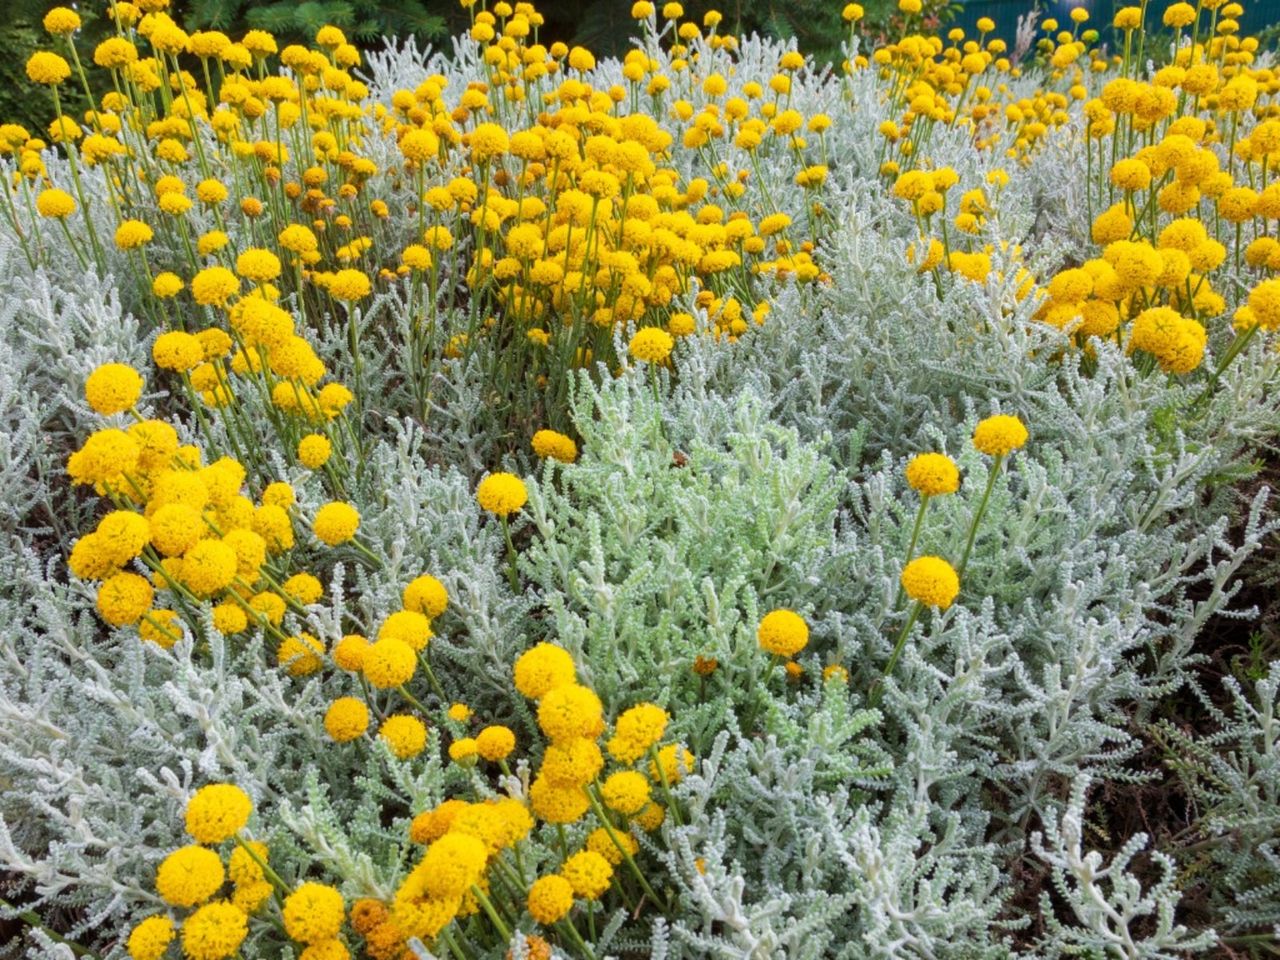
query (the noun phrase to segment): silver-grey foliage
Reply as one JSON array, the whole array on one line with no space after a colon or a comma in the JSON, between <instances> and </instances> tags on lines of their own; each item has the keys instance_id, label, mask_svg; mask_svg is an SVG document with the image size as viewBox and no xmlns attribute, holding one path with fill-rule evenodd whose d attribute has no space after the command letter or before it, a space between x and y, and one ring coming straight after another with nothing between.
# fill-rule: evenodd
<instances>
[{"instance_id":1,"label":"silver-grey foliage","mask_svg":"<svg viewBox=\"0 0 1280 960\"><path fill-rule=\"evenodd\" d=\"M1199 637L1214 616L1253 616L1234 604L1243 568L1280 530L1265 487L1240 503L1232 484L1280 431L1278 356L1260 341L1239 357L1208 404L1192 403L1202 384L1140 372L1116 345L1097 343L1087 364L1014 297L1016 262L996 257L1004 279L937 287L904 260L914 221L872 178L876 86L868 70L846 81L812 76L797 82L796 105L812 113L840 95L827 203L837 224L819 252L831 284L776 284L771 317L732 346L694 335L678 346L675 378L643 367L579 378L570 410L583 453L575 465L540 465L494 430L485 408L483 348L438 370L428 425L417 422L402 376L405 307L391 294L368 301L360 389L367 457L350 494L385 565L366 570L352 554L301 547L326 584L324 601L290 625L332 642L356 626L372 633L411 577L428 570L446 582L452 600L430 648L445 693L529 740L530 706L511 689L510 664L533 641L550 637L570 650L611 716L642 698L663 704L700 762L676 790L691 818L643 842L680 907L670 920L602 920L601 952L666 960L721 958L1107 956L1156 959L1210 947L1216 933L1181 924L1177 851L1150 850L1151 872L1133 866L1150 837L1111 837L1106 851L1091 849L1087 784L1128 783L1165 775L1137 762L1148 730L1162 731L1199 803L1223 930L1280 924L1277 664L1249 691L1229 680L1227 706L1193 682ZM180 643L167 652L96 620L90 590L67 577L65 554L92 522L94 504L66 486L64 459L96 421L80 396L85 375L107 359L145 367L153 330L121 256L110 252L106 279L48 255L30 272L13 238L0 231L0 519L6 573L0 591L0 886L67 936L121 957L123 931L160 903L151 886L156 862L182 840L181 809L193 789L213 779L235 780L253 795L275 868L291 881L321 868L343 878L348 896L388 896L411 863L405 821L463 782L439 757L438 731L421 760L403 764L371 739L361 757L326 740L319 722L328 701L350 692L346 675L286 678L263 639ZM1032 437L998 477L957 604L920 618L876 709L867 703L908 611L894 601L917 504L902 475L911 454L936 449L955 456L964 478L959 494L932 503L920 550L956 556L992 466L969 442L975 421L995 411L1018 413ZM1044 204L1067 210L1079 154L1068 138L1052 139L1005 190L988 241L1025 242L1034 268L1053 269L1084 248L1080 223L1043 233ZM531 501L515 525L522 589L508 586L503 532L474 505L474 479L503 462L528 477ZM392 45L367 66L377 99L438 70L462 87L484 70L462 46L450 57ZM755 645L758 617L776 606L802 611L814 630L796 682L773 670ZM1160 703L1195 689L1218 732L1201 739L1158 720ZM959 133L937 135L933 153L975 186L992 164ZM295 483L304 516L327 498L315 479L289 472L262 417L263 471ZM337 375L355 384L345 322L306 332ZM739 76L767 78L783 47L757 39L743 44ZM69 949L32 927L11 952L64 960ZM157 393L142 406L196 436L185 404ZM1017 902L1014 870L1050 879L1037 907ZM803 192L765 160L783 207L803 208ZM705 681L690 670L698 656L719 661ZM465 324L442 312L439 337ZM280 951L265 939L246 955Z\"/></svg>"}]
</instances>

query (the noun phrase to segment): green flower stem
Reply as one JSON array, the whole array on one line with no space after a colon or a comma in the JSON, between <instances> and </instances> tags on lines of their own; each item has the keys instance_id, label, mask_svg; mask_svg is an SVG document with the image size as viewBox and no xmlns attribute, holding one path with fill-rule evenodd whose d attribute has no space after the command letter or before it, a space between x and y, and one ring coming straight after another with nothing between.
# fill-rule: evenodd
<instances>
[{"instance_id":1,"label":"green flower stem","mask_svg":"<svg viewBox=\"0 0 1280 960\"><path fill-rule=\"evenodd\" d=\"M588 960L594 960L595 954L583 939L570 919L566 916L558 925L569 937Z\"/></svg>"},{"instance_id":2,"label":"green flower stem","mask_svg":"<svg viewBox=\"0 0 1280 960\"><path fill-rule=\"evenodd\" d=\"M655 416L655 442L660 442L665 438L662 422L662 404L660 386L660 375L657 365L651 364L651 378Z\"/></svg>"},{"instance_id":3,"label":"green flower stem","mask_svg":"<svg viewBox=\"0 0 1280 960\"><path fill-rule=\"evenodd\" d=\"M430 664L425 652L421 651L418 654L418 661L422 666L434 693L439 697L443 704L448 704L448 700Z\"/></svg>"},{"instance_id":4,"label":"green flower stem","mask_svg":"<svg viewBox=\"0 0 1280 960\"><path fill-rule=\"evenodd\" d=\"M236 843L255 863L276 889L277 895L289 892L291 888L252 847L244 838L237 834L234 838Z\"/></svg>"},{"instance_id":5,"label":"green flower stem","mask_svg":"<svg viewBox=\"0 0 1280 960\"><path fill-rule=\"evenodd\" d=\"M651 760L656 770L667 801L668 808L671 812L677 826L683 826L677 803L672 793L669 781L664 768L660 761L658 750L655 744L651 744L648 750Z\"/></svg>"},{"instance_id":6,"label":"green flower stem","mask_svg":"<svg viewBox=\"0 0 1280 960\"><path fill-rule=\"evenodd\" d=\"M105 270L103 253L93 223L79 171L79 165L76 159L74 146L70 143L64 143L64 152L67 159L74 187L83 215L82 217L98 269L100 273ZM53 97L57 122L61 132L63 115L61 104L56 85L50 87Z\"/></svg>"},{"instance_id":7,"label":"green flower stem","mask_svg":"<svg viewBox=\"0 0 1280 960\"><path fill-rule=\"evenodd\" d=\"M595 786L584 788L593 811L604 827L614 845L622 856L644 892L664 914L669 914L669 908L663 899L659 898L635 861L629 850L621 841L610 819L605 812L597 796Z\"/></svg>"},{"instance_id":8,"label":"green flower stem","mask_svg":"<svg viewBox=\"0 0 1280 960\"><path fill-rule=\"evenodd\" d=\"M478 901L505 941L509 942L512 935L509 928L498 913L490 899L478 885L472 884L471 891Z\"/></svg>"},{"instance_id":9,"label":"green flower stem","mask_svg":"<svg viewBox=\"0 0 1280 960\"><path fill-rule=\"evenodd\" d=\"M892 674L910 633L924 606L918 600L914 605L908 618L899 634L889 660L882 676L873 686L868 698L868 706L877 707L882 697L884 681Z\"/></svg>"},{"instance_id":10,"label":"green flower stem","mask_svg":"<svg viewBox=\"0 0 1280 960\"><path fill-rule=\"evenodd\" d=\"M425 716L430 716L429 712L426 707L422 704L411 694L410 694L405 686L401 685L397 689L400 694L417 710Z\"/></svg>"},{"instance_id":11,"label":"green flower stem","mask_svg":"<svg viewBox=\"0 0 1280 960\"><path fill-rule=\"evenodd\" d=\"M914 559L916 546L930 499L929 494L923 494L916 516L907 553L904 562L904 567ZM901 604L904 594L904 589L900 581L892 609L896 611Z\"/></svg>"},{"instance_id":12,"label":"green flower stem","mask_svg":"<svg viewBox=\"0 0 1280 960\"><path fill-rule=\"evenodd\" d=\"M502 515L500 519L507 548L508 568L510 586L514 594L520 594L519 583L516 565L517 557L510 531L508 516Z\"/></svg>"},{"instance_id":13,"label":"green flower stem","mask_svg":"<svg viewBox=\"0 0 1280 960\"><path fill-rule=\"evenodd\" d=\"M353 536L350 542L353 547L366 558L375 570L380 570L383 566L383 561L366 545L358 538Z\"/></svg>"},{"instance_id":14,"label":"green flower stem","mask_svg":"<svg viewBox=\"0 0 1280 960\"><path fill-rule=\"evenodd\" d=\"M441 930L439 936L445 943L456 960L468 960L467 955L460 947L449 932L447 926Z\"/></svg>"},{"instance_id":15,"label":"green flower stem","mask_svg":"<svg viewBox=\"0 0 1280 960\"><path fill-rule=\"evenodd\" d=\"M996 456L989 472L988 481L982 499L971 523L965 548L957 569L957 574L962 583L968 560L975 542L978 528L987 508L990 496L1004 459L1004 454Z\"/></svg>"},{"instance_id":16,"label":"green flower stem","mask_svg":"<svg viewBox=\"0 0 1280 960\"><path fill-rule=\"evenodd\" d=\"M1245 349L1256 333L1260 325L1255 323L1243 332L1237 335L1212 374L1208 383L1203 390L1192 403L1193 408L1204 402L1209 398L1216 387L1222 375L1233 360Z\"/></svg>"},{"instance_id":17,"label":"green flower stem","mask_svg":"<svg viewBox=\"0 0 1280 960\"><path fill-rule=\"evenodd\" d=\"M66 938L47 927L40 916L35 911L20 911L15 913L15 918L33 929L37 929L54 942L67 946L76 956L89 957L95 956L88 948ZM9 910L17 910L15 906L3 898L0 898L0 907Z\"/></svg>"}]
</instances>

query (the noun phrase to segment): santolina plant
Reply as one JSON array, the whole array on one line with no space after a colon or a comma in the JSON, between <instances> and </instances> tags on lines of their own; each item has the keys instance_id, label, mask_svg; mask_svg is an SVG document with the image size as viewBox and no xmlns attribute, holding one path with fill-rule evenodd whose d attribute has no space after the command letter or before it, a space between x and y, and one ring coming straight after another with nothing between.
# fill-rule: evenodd
<instances>
[{"instance_id":1,"label":"santolina plant","mask_svg":"<svg viewBox=\"0 0 1280 960\"><path fill-rule=\"evenodd\" d=\"M12 581L0 586L0 852L14 957L544 958L1169 956L1265 943L1279 917L1275 838L1273 643L1256 641L1249 677L1227 677L1223 712L1199 675L1210 618L1255 614L1237 600L1247 562L1280 531L1264 484L1240 493L1280 433L1280 262L1270 158L1280 146L1279 80L1229 2L1119 9L1108 41L1077 7L1066 26L1027 19L1011 52L983 19L974 37L924 24L918 0L900 0L901 36L870 38L849 3L847 61L826 71L782 43L725 34L719 12L690 20L679 3L631 5L637 39L620 62L539 38L544 19L531 4L466 4L473 25L444 53L397 42L363 53L331 24L307 46L185 29L161 0L96 9L115 29L85 58L75 43L84 10L54 7L26 72L58 105L47 131L0 125L0 287L3 527ZM1205 808L1178 829L1143 833L1087 790L1159 780L1184 758L1176 787ZM93 105L81 116L62 112L71 88ZM1201 729L1168 720L1192 702Z\"/></svg>"}]
</instances>

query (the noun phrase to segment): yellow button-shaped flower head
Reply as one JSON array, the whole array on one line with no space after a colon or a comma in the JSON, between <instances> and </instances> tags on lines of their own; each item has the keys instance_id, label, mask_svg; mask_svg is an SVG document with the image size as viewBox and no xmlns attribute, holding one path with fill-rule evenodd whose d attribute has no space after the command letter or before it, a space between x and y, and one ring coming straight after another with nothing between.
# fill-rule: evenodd
<instances>
[{"instance_id":1,"label":"yellow button-shaped flower head","mask_svg":"<svg viewBox=\"0 0 1280 960\"><path fill-rule=\"evenodd\" d=\"M980 421L974 430L973 443L978 450L992 456L1003 456L1022 447L1028 441L1028 430L1016 416L1006 415L995 415Z\"/></svg>"},{"instance_id":2,"label":"yellow button-shaped flower head","mask_svg":"<svg viewBox=\"0 0 1280 960\"><path fill-rule=\"evenodd\" d=\"M954 493L959 487L959 471L953 460L944 454L932 453L919 454L911 460L906 469L906 477L911 488L926 496L934 496Z\"/></svg>"},{"instance_id":3,"label":"yellow button-shaped flower head","mask_svg":"<svg viewBox=\"0 0 1280 960\"><path fill-rule=\"evenodd\" d=\"M760 622L757 632L757 636L760 647L767 652L781 657L792 657L808 644L809 629L807 624L796 612L786 609L777 609L767 614Z\"/></svg>"},{"instance_id":4,"label":"yellow button-shaped flower head","mask_svg":"<svg viewBox=\"0 0 1280 960\"><path fill-rule=\"evenodd\" d=\"M477 501L483 509L500 517L506 517L522 508L527 501L527 490L521 478L509 473L499 472L488 475L479 485L476 494Z\"/></svg>"},{"instance_id":5,"label":"yellow button-shaped flower head","mask_svg":"<svg viewBox=\"0 0 1280 960\"><path fill-rule=\"evenodd\" d=\"M944 559L934 556L923 556L909 562L901 574L901 585L908 596L926 606L942 609L948 608L959 592L959 578L954 568Z\"/></svg>"},{"instance_id":6,"label":"yellow button-shaped flower head","mask_svg":"<svg viewBox=\"0 0 1280 960\"><path fill-rule=\"evenodd\" d=\"M233 837L245 826L253 808L249 796L239 787L233 784L212 784L199 789L188 803L185 815L185 829L199 842L205 844L217 844Z\"/></svg>"}]
</instances>

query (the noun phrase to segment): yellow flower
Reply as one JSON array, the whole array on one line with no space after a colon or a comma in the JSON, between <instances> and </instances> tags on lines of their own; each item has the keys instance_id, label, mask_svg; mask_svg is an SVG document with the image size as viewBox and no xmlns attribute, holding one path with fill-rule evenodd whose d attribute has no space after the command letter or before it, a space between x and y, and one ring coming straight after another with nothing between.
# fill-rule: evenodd
<instances>
[{"instance_id":1,"label":"yellow flower","mask_svg":"<svg viewBox=\"0 0 1280 960\"><path fill-rule=\"evenodd\" d=\"M946 560L935 556L922 556L909 562L901 573L901 585L908 596L926 606L944 609L949 607L959 592L959 580L955 570Z\"/></svg>"},{"instance_id":2,"label":"yellow flower","mask_svg":"<svg viewBox=\"0 0 1280 960\"><path fill-rule=\"evenodd\" d=\"M321 656L324 652L324 642L306 632L301 632L296 635L285 637L277 646L277 660L290 676L298 677L311 675L320 670L323 665Z\"/></svg>"},{"instance_id":3,"label":"yellow flower","mask_svg":"<svg viewBox=\"0 0 1280 960\"><path fill-rule=\"evenodd\" d=\"M473 766L478 752L476 740L469 737L464 737L453 741L448 748L448 754L451 760L465 766Z\"/></svg>"},{"instance_id":4,"label":"yellow flower","mask_svg":"<svg viewBox=\"0 0 1280 960\"><path fill-rule=\"evenodd\" d=\"M348 541L354 536L359 524L360 518L358 511L349 504L340 502L330 502L321 507L317 512L313 524L313 530L319 540L330 546L335 546Z\"/></svg>"},{"instance_id":5,"label":"yellow flower","mask_svg":"<svg viewBox=\"0 0 1280 960\"><path fill-rule=\"evenodd\" d=\"M233 784L211 784L198 790L188 803L185 815L185 828L200 844L215 845L233 837L245 826L252 811L252 801L242 789Z\"/></svg>"},{"instance_id":6,"label":"yellow flower","mask_svg":"<svg viewBox=\"0 0 1280 960\"><path fill-rule=\"evenodd\" d=\"M538 878L530 887L527 903L530 915L539 923L545 925L552 925L567 915L573 906L574 891L570 882L560 875L552 875Z\"/></svg>"},{"instance_id":7,"label":"yellow flower","mask_svg":"<svg viewBox=\"0 0 1280 960\"><path fill-rule=\"evenodd\" d=\"M427 129L414 129L405 134L399 141L399 148L402 154L406 159L419 164L423 163L439 154L439 138L431 131Z\"/></svg>"},{"instance_id":8,"label":"yellow flower","mask_svg":"<svg viewBox=\"0 0 1280 960\"><path fill-rule=\"evenodd\" d=\"M402 596L402 603L406 610L414 611L434 619L444 612L448 603L448 593L443 584L435 577L428 575L421 575L409 583L404 589Z\"/></svg>"},{"instance_id":9,"label":"yellow flower","mask_svg":"<svg viewBox=\"0 0 1280 960\"><path fill-rule=\"evenodd\" d=\"M539 775L553 786L563 789L582 787L593 781L604 765L603 755L595 741L584 737L574 737L549 745L545 750Z\"/></svg>"},{"instance_id":10,"label":"yellow flower","mask_svg":"<svg viewBox=\"0 0 1280 960\"><path fill-rule=\"evenodd\" d=\"M136 370L126 364L110 363L101 365L90 374L85 383L85 393L88 403L97 413L107 416L131 409L140 397L143 387L143 380Z\"/></svg>"},{"instance_id":11,"label":"yellow flower","mask_svg":"<svg viewBox=\"0 0 1280 960\"><path fill-rule=\"evenodd\" d=\"M29 58L26 65L26 72L30 80L34 83L49 86L55 86L60 84L70 77L71 71L70 67L66 60L57 54L46 51L38 51Z\"/></svg>"},{"instance_id":12,"label":"yellow flower","mask_svg":"<svg viewBox=\"0 0 1280 960\"><path fill-rule=\"evenodd\" d=\"M531 445L535 455L544 458L554 459L563 463L572 463L576 461L578 452L576 443L570 437L558 432L544 429L538 431L533 435Z\"/></svg>"},{"instance_id":13,"label":"yellow flower","mask_svg":"<svg viewBox=\"0 0 1280 960\"><path fill-rule=\"evenodd\" d=\"M485 759L494 762L504 759L511 754L515 747L515 735L509 728L499 725L494 725L483 728L477 735L475 739L476 752Z\"/></svg>"},{"instance_id":14,"label":"yellow flower","mask_svg":"<svg viewBox=\"0 0 1280 960\"><path fill-rule=\"evenodd\" d=\"M341 743L353 740L361 736L367 728L370 718L368 708L362 700L352 697L342 697L332 702L326 712L324 719L325 730L332 739Z\"/></svg>"},{"instance_id":15,"label":"yellow flower","mask_svg":"<svg viewBox=\"0 0 1280 960\"><path fill-rule=\"evenodd\" d=\"M1201 364L1208 335L1203 325L1195 320L1184 317L1170 307L1153 307L1141 312L1133 321L1130 332L1130 344L1132 348L1143 350L1155 356L1164 370L1171 373L1189 373Z\"/></svg>"},{"instance_id":16,"label":"yellow flower","mask_svg":"<svg viewBox=\"0 0 1280 960\"><path fill-rule=\"evenodd\" d=\"M150 608L154 594L151 584L144 578L132 572L119 572L104 581L98 591L96 605L98 612L107 623L118 627L137 623Z\"/></svg>"},{"instance_id":17,"label":"yellow flower","mask_svg":"<svg viewBox=\"0 0 1280 960\"><path fill-rule=\"evenodd\" d=\"M63 219L71 215L76 210L76 203L73 197L66 192L55 188L51 188L42 191L36 198L37 212L43 217L48 218Z\"/></svg>"},{"instance_id":18,"label":"yellow flower","mask_svg":"<svg viewBox=\"0 0 1280 960\"><path fill-rule=\"evenodd\" d=\"M365 653L370 645L368 639L358 634L347 634L334 647L332 654L335 663L340 669L350 672L361 672Z\"/></svg>"},{"instance_id":19,"label":"yellow flower","mask_svg":"<svg viewBox=\"0 0 1280 960\"><path fill-rule=\"evenodd\" d=\"M616 772L608 777L601 786L601 795L607 807L626 816L634 815L644 808L650 801L650 783L641 773L629 770Z\"/></svg>"},{"instance_id":20,"label":"yellow flower","mask_svg":"<svg viewBox=\"0 0 1280 960\"><path fill-rule=\"evenodd\" d=\"M509 473L499 472L491 474L481 481L477 489L476 498L481 508L500 517L506 517L522 508L527 501L527 491L521 478Z\"/></svg>"},{"instance_id":21,"label":"yellow flower","mask_svg":"<svg viewBox=\"0 0 1280 960\"><path fill-rule=\"evenodd\" d=\"M401 640L389 637L377 641L369 646L364 655L362 667L364 675L375 688L382 689L397 687L407 682L414 674L416 667L416 656L412 648Z\"/></svg>"},{"instance_id":22,"label":"yellow flower","mask_svg":"<svg viewBox=\"0 0 1280 960\"><path fill-rule=\"evenodd\" d=\"M472 131L470 144L472 160L477 163L483 163L504 155L510 147L510 141L507 132L501 125L494 123L481 123Z\"/></svg>"},{"instance_id":23,"label":"yellow flower","mask_svg":"<svg viewBox=\"0 0 1280 960\"><path fill-rule=\"evenodd\" d=\"M1028 433L1025 427L1017 417L1008 415L994 415L979 422L974 431L973 438L974 445L980 452L993 456L1003 456L1022 447L1028 441Z\"/></svg>"},{"instance_id":24,"label":"yellow flower","mask_svg":"<svg viewBox=\"0 0 1280 960\"><path fill-rule=\"evenodd\" d=\"M628 346L628 352L635 360L656 364L665 362L673 350L674 341L671 335L658 327L644 327L632 337Z\"/></svg>"},{"instance_id":25,"label":"yellow flower","mask_svg":"<svg viewBox=\"0 0 1280 960\"><path fill-rule=\"evenodd\" d=\"M152 283L152 291L155 296L161 299L168 299L174 297L181 292L185 285L179 276L171 272L162 272L155 277Z\"/></svg>"},{"instance_id":26,"label":"yellow flower","mask_svg":"<svg viewBox=\"0 0 1280 960\"><path fill-rule=\"evenodd\" d=\"M420 754L425 747L426 739L426 729L423 723L416 718L408 715L401 714L388 717L379 728L379 737L388 744L393 753L400 759L409 759Z\"/></svg>"},{"instance_id":27,"label":"yellow flower","mask_svg":"<svg viewBox=\"0 0 1280 960\"><path fill-rule=\"evenodd\" d=\"M223 307L233 295L239 292L241 282L230 270L220 266L212 266L199 271L191 281L192 296L199 305Z\"/></svg>"},{"instance_id":28,"label":"yellow flower","mask_svg":"<svg viewBox=\"0 0 1280 960\"><path fill-rule=\"evenodd\" d=\"M305 882L286 898L281 912L287 934L296 941L310 944L330 940L338 935L345 917L345 905L341 895L334 887L314 882Z\"/></svg>"},{"instance_id":29,"label":"yellow flower","mask_svg":"<svg viewBox=\"0 0 1280 960\"><path fill-rule=\"evenodd\" d=\"M402 641L416 652L425 648L433 634L430 619L422 613L410 610L402 610L389 615L378 630L377 639L395 638Z\"/></svg>"},{"instance_id":30,"label":"yellow flower","mask_svg":"<svg viewBox=\"0 0 1280 960\"><path fill-rule=\"evenodd\" d=\"M328 438L320 434L311 434L302 438L299 442L297 450L298 459L306 467L313 470L318 469L326 463L331 455L332 445Z\"/></svg>"},{"instance_id":31,"label":"yellow flower","mask_svg":"<svg viewBox=\"0 0 1280 960\"><path fill-rule=\"evenodd\" d=\"M161 960L175 935L175 929L172 920L164 915L154 915L143 920L134 927L129 936L127 943L127 950L131 960Z\"/></svg>"},{"instance_id":32,"label":"yellow flower","mask_svg":"<svg viewBox=\"0 0 1280 960\"><path fill-rule=\"evenodd\" d=\"M162 861L157 870L155 884L157 892L165 902L174 906L191 907L208 900L220 889L225 879L223 864L215 852L202 846L190 845L172 852Z\"/></svg>"},{"instance_id":33,"label":"yellow flower","mask_svg":"<svg viewBox=\"0 0 1280 960\"><path fill-rule=\"evenodd\" d=\"M211 597L231 584L238 572L238 559L234 549L218 540L201 540L184 552L179 579L190 591L199 597Z\"/></svg>"},{"instance_id":34,"label":"yellow flower","mask_svg":"<svg viewBox=\"0 0 1280 960\"><path fill-rule=\"evenodd\" d=\"M657 751L657 762L650 762L648 769L651 778L657 780L665 779L668 784L678 783L686 773L693 770L695 758L691 752L679 744L670 744ZM824 671L824 680L827 672Z\"/></svg>"},{"instance_id":35,"label":"yellow flower","mask_svg":"<svg viewBox=\"0 0 1280 960\"><path fill-rule=\"evenodd\" d=\"M608 890L613 873L612 865L599 854L589 850L583 850L569 857L562 866L561 875L568 881L576 895L588 900L596 900Z\"/></svg>"},{"instance_id":36,"label":"yellow flower","mask_svg":"<svg viewBox=\"0 0 1280 960\"><path fill-rule=\"evenodd\" d=\"M221 900L204 905L184 920L182 935L183 950L188 960L223 960L237 953L248 932L247 916L238 906Z\"/></svg>"},{"instance_id":37,"label":"yellow flower","mask_svg":"<svg viewBox=\"0 0 1280 960\"><path fill-rule=\"evenodd\" d=\"M111 37L96 45L93 56L94 62L99 66L106 68L119 68L138 61L138 52L136 46L128 40L121 37Z\"/></svg>"},{"instance_id":38,"label":"yellow flower","mask_svg":"<svg viewBox=\"0 0 1280 960\"><path fill-rule=\"evenodd\" d=\"M757 632L758 643L762 649L774 655L789 658L802 650L808 644L809 630L807 623L796 613L787 609L777 609L765 615L760 622Z\"/></svg>"},{"instance_id":39,"label":"yellow flower","mask_svg":"<svg viewBox=\"0 0 1280 960\"><path fill-rule=\"evenodd\" d=\"M603 708L598 696L591 690L575 683L558 686L546 693L539 706L538 723L543 732L553 741L560 741L578 737L597 737L603 731Z\"/></svg>"},{"instance_id":40,"label":"yellow flower","mask_svg":"<svg viewBox=\"0 0 1280 960\"><path fill-rule=\"evenodd\" d=\"M1144 190L1150 185L1152 177L1151 172L1145 163L1137 159L1122 159L1113 165L1110 172L1110 180L1112 184L1126 191L1133 191Z\"/></svg>"},{"instance_id":41,"label":"yellow flower","mask_svg":"<svg viewBox=\"0 0 1280 960\"><path fill-rule=\"evenodd\" d=\"M179 372L190 371L205 360L204 347L196 337L183 331L170 331L159 336L153 345L152 352L153 359L159 368Z\"/></svg>"},{"instance_id":42,"label":"yellow flower","mask_svg":"<svg viewBox=\"0 0 1280 960\"><path fill-rule=\"evenodd\" d=\"M653 703L640 703L623 712L615 722L615 735L608 743L609 753L622 763L633 763L647 752L649 748L661 739L670 718L666 711Z\"/></svg>"},{"instance_id":43,"label":"yellow flower","mask_svg":"<svg viewBox=\"0 0 1280 960\"><path fill-rule=\"evenodd\" d=\"M1162 19L1165 26L1179 28L1187 26L1194 22L1196 18L1196 8L1188 3L1184 2L1179 2L1171 5L1164 12Z\"/></svg>"},{"instance_id":44,"label":"yellow flower","mask_svg":"<svg viewBox=\"0 0 1280 960\"><path fill-rule=\"evenodd\" d=\"M351 302L367 297L371 292L372 288L370 278L361 271L353 269L343 269L332 275L328 282L328 289L331 295L339 300Z\"/></svg>"},{"instance_id":45,"label":"yellow flower","mask_svg":"<svg viewBox=\"0 0 1280 960\"><path fill-rule=\"evenodd\" d=\"M927 496L933 496L954 493L959 487L959 472L953 460L944 454L927 453L918 455L911 460L906 469L906 477L909 484L913 489Z\"/></svg>"},{"instance_id":46,"label":"yellow flower","mask_svg":"<svg viewBox=\"0 0 1280 960\"><path fill-rule=\"evenodd\" d=\"M153 238L153 232L149 225L139 220L125 219L117 228L114 235L114 242L120 250L129 250L136 249L150 242Z\"/></svg>"},{"instance_id":47,"label":"yellow flower","mask_svg":"<svg viewBox=\"0 0 1280 960\"><path fill-rule=\"evenodd\" d=\"M53 7L43 18L44 29L52 35L69 35L81 27L81 18L75 11L66 7Z\"/></svg>"},{"instance_id":48,"label":"yellow flower","mask_svg":"<svg viewBox=\"0 0 1280 960\"><path fill-rule=\"evenodd\" d=\"M279 277L281 273L281 263L278 257L270 251L259 248L250 248L241 253L236 259L236 272L242 277L254 282L261 283L273 280Z\"/></svg>"}]
</instances>

